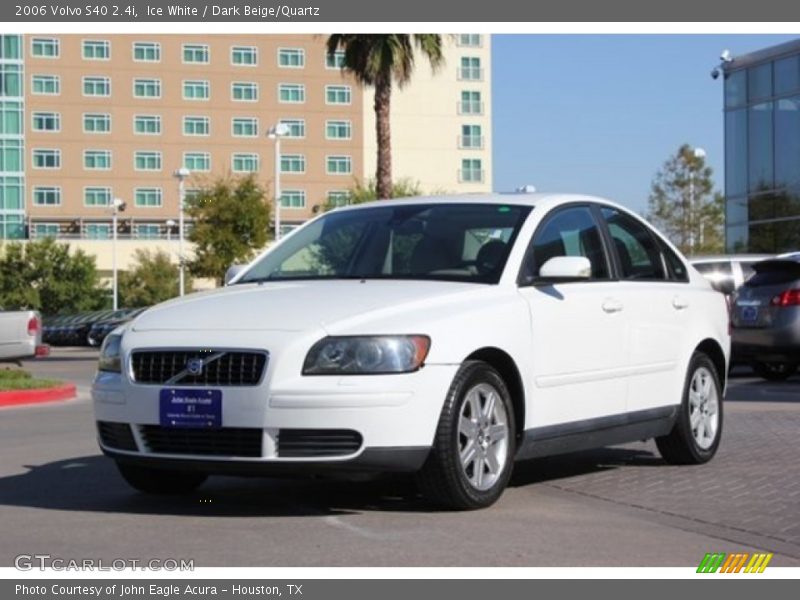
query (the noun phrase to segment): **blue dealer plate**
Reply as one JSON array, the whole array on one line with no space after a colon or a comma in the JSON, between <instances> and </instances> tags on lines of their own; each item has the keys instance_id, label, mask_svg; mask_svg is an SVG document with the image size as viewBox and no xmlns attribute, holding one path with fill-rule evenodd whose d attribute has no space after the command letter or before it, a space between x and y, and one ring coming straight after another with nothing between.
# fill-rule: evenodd
<instances>
[{"instance_id":1,"label":"blue dealer plate","mask_svg":"<svg viewBox=\"0 0 800 600\"><path fill-rule=\"evenodd\" d=\"M218 390L165 388L160 391L160 425L164 427L185 428L217 428L222 427L222 392Z\"/></svg>"},{"instance_id":2,"label":"blue dealer plate","mask_svg":"<svg viewBox=\"0 0 800 600\"><path fill-rule=\"evenodd\" d=\"M756 306L743 306L740 313L743 321L749 322L753 322L757 320L759 311Z\"/></svg>"}]
</instances>

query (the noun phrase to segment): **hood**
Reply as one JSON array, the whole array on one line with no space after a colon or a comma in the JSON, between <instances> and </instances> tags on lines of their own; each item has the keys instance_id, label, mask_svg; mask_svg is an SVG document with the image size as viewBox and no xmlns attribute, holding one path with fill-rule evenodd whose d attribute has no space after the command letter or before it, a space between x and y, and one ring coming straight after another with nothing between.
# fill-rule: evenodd
<instances>
[{"instance_id":1,"label":"hood","mask_svg":"<svg viewBox=\"0 0 800 600\"><path fill-rule=\"evenodd\" d=\"M195 294L150 308L133 321L133 331L158 331L202 330L243 331L262 330L285 331L304 331L318 328L392 306L392 313L401 310L403 305L412 305L473 290L477 284L470 284L434 281L338 280L322 281L275 282L262 284L239 284L213 291Z\"/></svg>"}]
</instances>

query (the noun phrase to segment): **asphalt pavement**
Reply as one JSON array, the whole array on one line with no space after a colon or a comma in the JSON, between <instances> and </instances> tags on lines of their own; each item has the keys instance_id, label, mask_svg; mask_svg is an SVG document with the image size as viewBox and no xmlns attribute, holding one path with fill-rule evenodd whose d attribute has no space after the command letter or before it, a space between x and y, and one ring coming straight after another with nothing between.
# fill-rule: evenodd
<instances>
[{"instance_id":1,"label":"asphalt pavement","mask_svg":"<svg viewBox=\"0 0 800 600\"><path fill-rule=\"evenodd\" d=\"M79 397L67 403L0 409L0 566L11 566L18 554L49 554L60 558L194 559L196 566L696 566L707 552L772 551L774 566L800 566L800 476L796 438L800 427L800 376L783 383L766 383L746 375L733 378L727 395L724 438L718 456L706 466L670 467L661 460L652 441L519 463L510 488L495 506L478 512L449 513L436 510L418 497L409 481L354 481L253 479L214 477L195 494L182 498L147 497L128 488L97 448L88 392L97 352L81 349L56 349L54 356L27 366L40 375L76 381Z\"/></svg>"}]
</instances>

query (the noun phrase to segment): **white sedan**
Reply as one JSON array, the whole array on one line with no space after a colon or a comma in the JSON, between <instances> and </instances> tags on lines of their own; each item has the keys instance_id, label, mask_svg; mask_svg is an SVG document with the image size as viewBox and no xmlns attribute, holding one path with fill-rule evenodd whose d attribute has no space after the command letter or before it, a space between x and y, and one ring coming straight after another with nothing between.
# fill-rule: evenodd
<instances>
[{"instance_id":1,"label":"white sedan","mask_svg":"<svg viewBox=\"0 0 800 600\"><path fill-rule=\"evenodd\" d=\"M666 239L631 212L603 199L574 195L518 194L404 199L352 206L325 214L299 228L254 261L225 288L170 301L151 309L105 340L92 390L100 444L133 488L152 493L182 493L196 488L211 474L265 474L354 471L415 472L422 491L434 501L459 510L491 505L502 493L518 460L654 437L666 463L696 464L711 460L719 445L723 421L723 394L730 348L726 302Z\"/></svg>"}]
</instances>

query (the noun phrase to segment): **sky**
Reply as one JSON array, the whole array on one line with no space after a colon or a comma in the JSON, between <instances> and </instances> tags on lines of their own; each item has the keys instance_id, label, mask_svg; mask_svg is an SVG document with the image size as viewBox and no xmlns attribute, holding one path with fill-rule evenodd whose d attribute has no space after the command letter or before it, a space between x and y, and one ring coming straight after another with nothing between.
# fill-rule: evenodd
<instances>
[{"instance_id":1,"label":"sky","mask_svg":"<svg viewBox=\"0 0 800 600\"><path fill-rule=\"evenodd\" d=\"M722 80L710 78L723 49L729 49L734 56L798 38L792 35L519 35L492 35L493 189L507 192L522 185L532 185L541 192L578 192L607 197L639 212L645 212L651 181L663 162L685 142L705 150L719 191L723 186L723 137Z\"/></svg>"}]
</instances>

